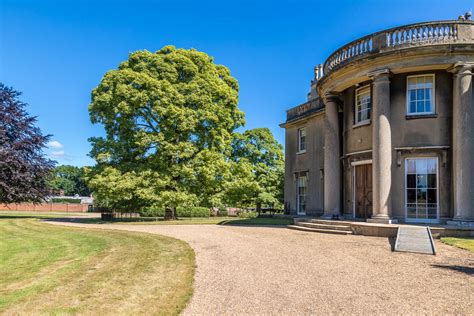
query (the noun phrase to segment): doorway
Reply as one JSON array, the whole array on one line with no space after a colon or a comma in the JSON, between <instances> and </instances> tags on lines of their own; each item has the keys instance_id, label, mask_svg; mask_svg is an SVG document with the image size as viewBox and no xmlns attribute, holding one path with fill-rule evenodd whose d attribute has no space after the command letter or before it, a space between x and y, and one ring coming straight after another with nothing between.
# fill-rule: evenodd
<instances>
[{"instance_id":1,"label":"doorway","mask_svg":"<svg viewBox=\"0 0 474 316\"><path fill-rule=\"evenodd\" d=\"M353 165L353 169L354 183L353 189L354 187L354 206L353 204L354 212L354 217L360 219L366 219L372 217L372 211L373 207L372 198L373 183L372 178L372 163L368 161L369 162L359 162Z\"/></svg>"}]
</instances>

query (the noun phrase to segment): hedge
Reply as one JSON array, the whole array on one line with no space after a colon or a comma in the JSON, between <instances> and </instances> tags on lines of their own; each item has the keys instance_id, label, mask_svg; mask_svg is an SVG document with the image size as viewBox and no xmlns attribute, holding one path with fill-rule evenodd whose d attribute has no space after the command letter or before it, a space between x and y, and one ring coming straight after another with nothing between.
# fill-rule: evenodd
<instances>
[{"instance_id":1,"label":"hedge","mask_svg":"<svg viewBox=\"0 0 474 316\"><path fill-rule=\"evenodd\" d=\"M64 203L79 204L81 203L81 199L69 198L52 198L51 201L53 203Z\"/></svg>"},{"instance_id":2,"label":"hedge","mask_svg":"<svg viewBox=\"0 0 474 316\"><path fill-rule=\"evenodd\" d=\"M176 213L177 217L210 217L211 214L210 209L203 207L177 207ZM158 208L160 209L147 210L143 210L139 212L141 217L164 217L165 213L165 212L164 208Z\"/></svg>"},{"instance_id":3,"label":"hedge","mask_svg":"<svg viewBox=\"0 0 474 316\"><path fill-rule=\"evenodd\" d=\"M177 210L177 216L180 217L210 217L211 213L209 208L201 207L178 207Z\"/></svg>"}]
</instances>

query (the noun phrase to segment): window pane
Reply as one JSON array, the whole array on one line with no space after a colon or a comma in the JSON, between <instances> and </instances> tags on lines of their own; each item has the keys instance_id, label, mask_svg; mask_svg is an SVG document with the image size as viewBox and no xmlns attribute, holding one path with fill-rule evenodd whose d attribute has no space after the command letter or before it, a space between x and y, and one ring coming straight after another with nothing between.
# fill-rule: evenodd
<instances>
[{"instance_id":1,"label":"window pane","mask_svg":"<svg viewBox=\"0 0 474 316\"><path fill-rule=\"evenodd\" d=\"M416 189L408 189L407 192L407 203L412 204L416 203Z\"/></svg>"},{"instance_id":2,"label":"window pane","mask_svg":"<svg viewBox=\"0 0 474 316\"><path fill-rule=\"evenodd\" d=\"M421 218L422 219L427 218L427 212L426 205L424 204L420 204L422 205L418 205L417 210L417 218Z\"/></svg>"},{"instance_id":3,"label":"window pane","mask_svg":"<svg viewBox=\"0 0 474 316\"><path fill-rule=\"evenodd\" d=\"M430 100L432 99L432 89L430 88L428 89L426 89L425 92L425 99Z\"/></svg>"},{"instance_id":4,"label":"window pane","mask_svg":"<svg viewBox=\"0 0 474 316\"><path fill-rule=\"evenodd\" d=\"M417 113L421 113L424 112L424 101L417 101L417 106L416 111Z\"/></svg>"},{"instance_id":5,"label":"window pane","mask_svg":"<svg viewBox=\"0 0 474 316\"><path fill-rule=\"evenodd\" d=\"M418 89L417 92L417 100L423 100L425 98L424 93L424 89Z\"/></svg>"},{"instance_id":6,"label":"window pane","mask_svg":"<svg viewBox=\"0 0 474 316\"><path fill-rule=\"evenodd\" d=\"M417 192L417 200L418 204L422 203L426 203L427 201L427 190L425 189L418 189Z\"/></svg>"},{"instance_id":7,"label":"window pane","mask_svg":"<svg viewBox=\"0 0 474 316\"><path fill-rule=\"evenodd\" d=\"M412 159L407 159L406 162L406 169L407 174L410 173L416 173L416 161Z\"/></svg>"},{"instance_id":8,"label":"window pane","mask_svg":"<svg viewBox=\"0 0 474 316\"><path fill-rule=\"evenodd\" d=\"M435 189L428 189L428 203L433 204L437 204L437 190Z\"/></svg>"},{"instance_id":9,"label":"window pane","mask_svg":"<svg viewBox=\"0 0 474 316\"><path fill-rule=\"evenodd\" d=\"M430 100L426 100L425 103L425 111L428 112L433 112L431 106L431 102Z\"/></svg>"},{"instance_id":10,"label":"window pane","mask_svg":"<svg viewBox=\"0 0 474 316\"><path fill-rule=\"evenodd\" d=\"M426 174L427 172L427 160L425 159L416 159L416 172L419 174Z\"/></svg>"},{"instance_id":11,"label":"window pane","mask_svg":"<svg viewBox=\"0 0 474 316\"><path fill-rule=\"evenodd\" d=\"M410 95L409 93L410 99L410 101L415 101L416 99L416 90L410 90Z\"/></svg>"},{"instance_id":12,"label":"window pane","mask_svg":"<svg viewBox=\"0 0 474 316\"><path fill-rule=\"evenodd\" d=\"M427 164L427 173L434 174L438 173L437 172L437 160L435 159L428 159L426 160Z\"/></svg>"},{"instance_id":13,"label":"window pane","mask_svg":"<svg viewBox=\"0 0 474 316\"><path fill-rule=\"evenodd\" d=\"M414 207L408 207L407 210L407 217L412 218L416 218L416 208Z\"/></svg>"},{"instance_id":14,"label":"window pane","mask_svg":"<svg viewBox=\"0 0 474 316\"><path fill-rule=\"evenodd\" d=\"M407 188L416 188L416 174L407 174Z\"/></svg>"},{"instance_id":15,"label":"window pane","mask_svg":"<svg viewBox=\"0 0 474 316\"><path fill-rule=\"evenodd\" d=\"M410 103L409 113L416 113L416 101L413 101L411 102Z\"/></svg>"},{"instance_id":16,"label":"window pane","mask_svg":"<svg viewBox=\"0 0 474 316\"><path fill-rule=\"evenodd\" d=\"M417 84L416 78L408 78L408 89L411 90L416 88L416 84Z\"/></svg>"},{"instance_id":17,"label":"window pane","mask_svg":"<svg viewBox=\"0 0 474 316\"><path fill-rule=\"evenodd\" d=\"M425 85L428 87L432 87L434 82L434 77L432 76L426 76L425 79Z\"/></svg>"},{"instance_id":18,"label":"window pane","mask_svg":"<svg viewBox=\"0 0 474 316\"><path fill-rule=\"evenodd\" d=\"M417 188L427 188L427 176L424 174L418 174L417 177Z\"/></svg>"},{"instance_id":19,"label":"window pane","mask_svg":"<svg viewBox=\"0 0 474 316\"><path fill-rule=\"evenodd\" d=\"M436 219L437 217L437 207L428 207L428 218L431 219Z\"/></svg>"},{"instance_id":20,"label":"window pane","mask_svg":"<svg viewBox=\"0 0 474 316\"><path fill-rule=\"evenodd\" d=\"M429 174L428 176L428 180L427 184L428 188L437 188L437 181L436 177L437 178L436 174Z\"/></svg>"}]
</instances>

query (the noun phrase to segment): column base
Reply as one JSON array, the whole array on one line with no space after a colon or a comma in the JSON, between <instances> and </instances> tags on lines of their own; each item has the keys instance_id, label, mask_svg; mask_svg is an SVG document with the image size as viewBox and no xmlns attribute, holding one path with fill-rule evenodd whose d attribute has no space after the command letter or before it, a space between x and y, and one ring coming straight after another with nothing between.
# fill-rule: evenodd
<instances>
[{"instance_id":1,"label":"column base","mask_svg":"<svg viewBox=\"0 0 474 316\"><path fill-rule=\"evenodd\" d=\"M468 218L453 218L453 220L449 220L446 224L448 225L457 226L474 227L474 219Z\"/></svg>"},{"instance_id":2,"label":"column base","mask_svg":"<svg viewBox=\"0 0 474 316\"><path fill-rule=\"evenodd\" d=\"M397 219L393 219L387 216L375 216L371 218L366 220L369 223L388 224L397 224L398 222L398 220Z\"/></svg>"}]
</instances>

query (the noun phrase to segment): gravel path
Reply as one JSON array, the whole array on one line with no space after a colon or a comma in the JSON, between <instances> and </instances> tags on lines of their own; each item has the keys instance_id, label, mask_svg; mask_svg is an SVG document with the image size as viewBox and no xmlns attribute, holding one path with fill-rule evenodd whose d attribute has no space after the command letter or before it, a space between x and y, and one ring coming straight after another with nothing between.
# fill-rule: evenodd
<instances>
[{"instance_id":1,"label":"gravel path","mask_svg":"<svg viewBox=\"0 0 474 316\"><path fill-rule=\"evenodd\" d=\"M356 236L343 236L302 232L276 227L239 227L208 225L100 225L62 223L68 225L126 230L162 234L187 241L196 251L197 268L194 287L194 295L185 311L188 315L231 314L360 314L416 314L420 313L439 314L474 314L474 254L437 242L438 256L391 252L388 240L384 238Z\"/></svg>"}]
</instances>

